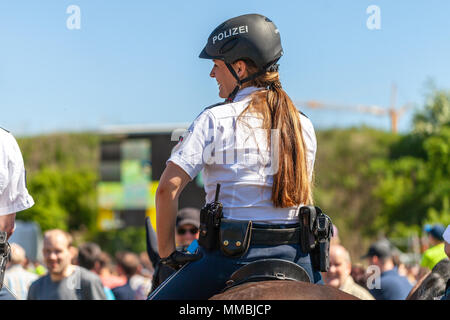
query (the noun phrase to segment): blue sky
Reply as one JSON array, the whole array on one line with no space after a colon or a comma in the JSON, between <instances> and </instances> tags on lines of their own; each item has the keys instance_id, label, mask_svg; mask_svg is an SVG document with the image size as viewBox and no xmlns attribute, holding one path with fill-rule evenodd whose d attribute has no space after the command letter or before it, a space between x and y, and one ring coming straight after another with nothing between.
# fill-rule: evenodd
<instances>
[{"instance_id":1,"label":"blue sky","mask_svg":"<svg viewBox=\"0 0 450 320\"><path fill-rule=\"evenodd\" d=\"M438 87L450 89L450 2L445 0L415 1L344 0L338 1L203 1L47 0L0 0L0 125L18 136L59 131L95 130L105 125L120 124L146 124L190 122L207 106L221 100L218 96L216 81L208 77L212 63L198 58L210 32L220 23L231 17L247 13L261 13L271 18L279 28L285 54L280 61L280 73L283 86L293 100L302 101L311 99L346 104L389 105L391 83L398 85L397 105L413 102L418 108L424 104L427 79L433 79ZM310 117L317 128L354 126L363 124L389 130L389 118L362 114L331 111L314 111L297 105ZM381 15L381 30L369 30L365 24L370 15L365 12L369 5L378 5ZM81 11L81 30L68 30L66 22L70 15L66 11L70 5L78 5ZM410 129L412 111L400 119L399 128L404 132Z\"/></svg>"}]
</instances>

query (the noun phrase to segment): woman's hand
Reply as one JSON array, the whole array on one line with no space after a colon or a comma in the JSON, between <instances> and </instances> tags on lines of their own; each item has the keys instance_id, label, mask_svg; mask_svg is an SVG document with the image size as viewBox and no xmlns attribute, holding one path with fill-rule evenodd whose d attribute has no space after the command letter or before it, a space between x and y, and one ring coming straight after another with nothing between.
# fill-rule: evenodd
<instances>
[{"instance_id":1,"label":"woman's hand","mask_svg":"<svg viewBox=\"0 0 450 320\"><path fill-rule=\"evenodd\" d=\"M9 238L12 234L14 231L15 224L15 220L16 214L14 213L6 215L4 215L0 216L0 231L4 231L8 234L7 235L8 240Z\"/></svg>"},{"instance_id":2,"label":"woman's hand","mask_svg":"<svg viewBox=\"0 0 450 320\"><path fill-rule=\"evenodd\" d=\"M200 259L203 256L199 253L195 254L186 253L178 251L175 250L175 251L171 253L168 257L161 259L161 263L170 267L176 270L180 269L183 265L189 262L195 261Z\"/></svg>"},{"instance_id":3,"label":"woman's hand","mask_svg":"<svg viewBox=\"0 0 450 320\"><path fill-rule=\"evenodd\" d=\"M175 231L176 217L178 209L178 199L180 194L187 184L191 179L187 173L177 165L172 162L169 162L161 177L156 193L156 224L159 256L162 258L168 257L176 249L175 238Z\"/></svg>"}]
</instances>

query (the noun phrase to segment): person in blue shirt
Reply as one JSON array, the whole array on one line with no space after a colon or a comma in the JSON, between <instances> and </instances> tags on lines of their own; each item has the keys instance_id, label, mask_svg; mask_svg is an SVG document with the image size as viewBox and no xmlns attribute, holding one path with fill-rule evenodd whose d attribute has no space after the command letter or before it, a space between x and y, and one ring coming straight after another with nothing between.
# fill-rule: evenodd
<instances>
[{"instance_id":1,"label":"person in blue shirt","mask_svg":"<svg viewBox=\"0 0 450 320\"><path fill-rule=\"evenodd\" d=\"M369 261L369 265L374 266L379 268L380 273L379 286L375 285L372 289L369 290L376 300L405 300L412 289L412 286L407 279L399 274L392 258L392 249L390 243L386 240L380 240L371 245L367 253L363 258L367 258ZM374 284L378 284L376 280Z\"/></svg>"},{"instance_id":2,"label":"person in blue shirt","mask_svg":"<svg viewBox=\"0 0 450 320\"><path fill-rule=\"evenodd\" d=\"M137 300L137 296L136 292L132 288L130 284L130 279L138 272L139 264L140 264L139 259L135 253L129 252L124 252L119 254L118 261L118 266L119 274L127 276L127 282L125 285L113 288L112 291L117 301L118 300Z\"/></svg>"}]
</instances>

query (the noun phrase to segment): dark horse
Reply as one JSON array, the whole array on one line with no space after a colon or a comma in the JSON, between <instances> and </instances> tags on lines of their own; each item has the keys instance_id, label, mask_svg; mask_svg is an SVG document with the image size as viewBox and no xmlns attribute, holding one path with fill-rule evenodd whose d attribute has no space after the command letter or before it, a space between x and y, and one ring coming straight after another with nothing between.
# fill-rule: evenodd
<instances>
[{"instance_id":1,"label":"dark horse","mask_svg":"<svg viewBox=\"0 0 450 320\"><path fill-rule=\"evenodd\" d=\"M301 281L283 280L271 280L267 281L246 282L227 288L224 292L217 294L210 298L212 300L359 300L359 299L342 291L326 285L319 285ZM156 273L159 273L159 256L157 252L155 232L152 227L148 216L146 219L147 246L147 251L150 259L155 267L155 277L160 277Z\"/></svg>"},{"instance_id":2,"label":"dark horse","mask_svg":"<svg viewBox=\"0 0 450 320\"><path fill-rule=\"evenodd\" d=\"M432 270L432 271L422 277L413 288L406 299L407 300L430 300L439 299L445 294L446 288L450 279L450 260L447 258L440 261Z\"/></svg>"}]
</instances>

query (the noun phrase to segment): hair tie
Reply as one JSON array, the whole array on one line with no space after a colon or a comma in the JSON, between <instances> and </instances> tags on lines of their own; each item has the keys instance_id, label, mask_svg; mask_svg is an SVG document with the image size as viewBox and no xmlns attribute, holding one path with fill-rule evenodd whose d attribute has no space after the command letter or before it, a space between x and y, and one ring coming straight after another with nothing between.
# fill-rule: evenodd
<instances>
[{"instance_id":1,"label":"hair tie","mask_svg":"<svg viewBox=\"0 0 450 320\"><path fill-rule=\"evenodd\" d=\"M282 86L280 82L278 81L273 81L275 82L271 82L269 85L269 89L271 90L282 89Z\"/></svg>"}]
</instances>

